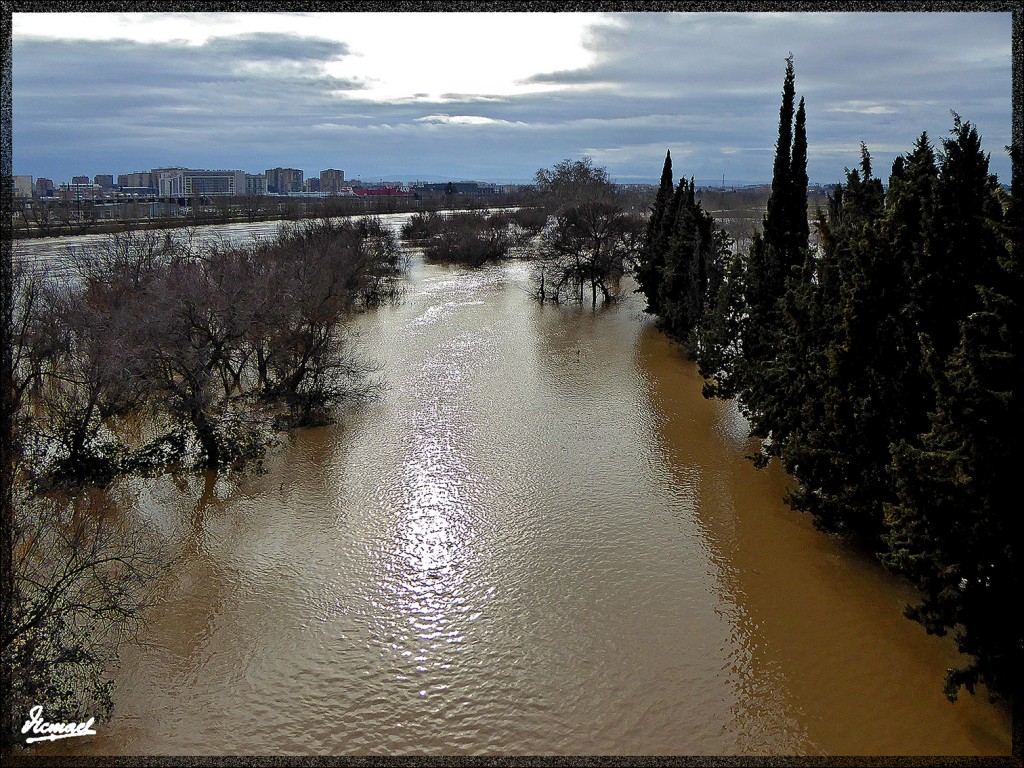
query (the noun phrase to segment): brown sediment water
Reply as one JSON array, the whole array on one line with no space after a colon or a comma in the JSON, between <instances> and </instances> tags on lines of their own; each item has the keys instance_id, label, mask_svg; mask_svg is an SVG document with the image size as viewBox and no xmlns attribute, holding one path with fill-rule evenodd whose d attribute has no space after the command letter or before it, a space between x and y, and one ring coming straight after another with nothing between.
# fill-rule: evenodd
<instances>
[{"instance_id":1,"label":"brown sediment water","mask_svg":"<svg viewBox=\"0 0 1024 768\"><path fill-rule=\"evenodd\" d=\"M950 704L940 691L944 670L959 661L951 640L931 637L901 614L914 593L868 558L823 533L782 501L788 478L775 467L759 472L744 456L753 449L733 404L703 399L697 370L652 326L636 296L599 310L536 304L529 296L529 265L519 261L475 271L426 264L415 257L404 302L360 316L358 346L381 366L386 386L377 398L348 410L336 426L301 431L269 457L265 474L172 476L120 481L109 492L125 515L140 515L182 558L159 589L164 601L150 613L142 648L126 648L115 692L115 716L92 737L71 739L39 750L48 754L769 754L1004 755L1010 752L1010 714L979 695Z\"/></svg>"}]
</instances>

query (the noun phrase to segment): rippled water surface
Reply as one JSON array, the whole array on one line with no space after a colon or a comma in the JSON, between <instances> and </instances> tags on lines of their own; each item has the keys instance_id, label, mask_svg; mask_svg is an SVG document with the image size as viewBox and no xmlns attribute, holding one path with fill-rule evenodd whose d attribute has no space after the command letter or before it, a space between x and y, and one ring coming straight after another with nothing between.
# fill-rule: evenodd
<instances>
[{"instance_id":1,"label":"rippled water surface","mask_svg":"<svg viewBox=\"0 0 1024 768\"><path fill-rule=\"evenodd\" d=\"M901 616L910 591L823 534L781 502L787 479L775 470L758 472L743 456L751 450L733 406L702 399L697 371L650 324L633 297L604 311L539 305L529 299L528 265L518 262L474 272L414 262L405 302L359 317L359 346L382 366L386 387L377 399L349 411L339 425L299 433L267 461L267 474L228 478L163 478L123 483L115 489L122 511L144 516L185 558L161 590L166 600L151 616L143 649L128 649L118 676L115 717L95 737L67 742L52 751L126 754L556 753L561 754L1009 754L1009 715L981 699L949 704L941 694L941 675L956 659L952 647Z\"/></svg>"}]
</instances>

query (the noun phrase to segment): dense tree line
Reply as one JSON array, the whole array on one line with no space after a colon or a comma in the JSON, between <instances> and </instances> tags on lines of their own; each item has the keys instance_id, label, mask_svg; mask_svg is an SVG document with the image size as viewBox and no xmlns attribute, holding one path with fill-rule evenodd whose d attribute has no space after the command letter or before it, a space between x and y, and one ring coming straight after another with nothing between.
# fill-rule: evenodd
<instances>
[{"instance_id":1,"label":"dense tree line","mask_svg":"<svg viewBox=\"0 0 1024 768\"><path fill-rule=\"evenodd\" d=\"M277 237L241 246L191 247L188 241L153 232L120 234L68 254L74 275L54 277L14 262L5 332L9 353L4 381L5 467L13 559L4 591L3 667L15 716L44 701L49 721L80 720L83 710L101 718L110 708L108 674L120 642L137 627L146 601L145 586L164 563L150 536L94 504L92 491L118 475L169 465L215 469L257 460L282 429L330 422L336 404L367 392L372 367L353 352L346 332L353 313L395 298L405 263L396 239L377 219L351 221L322 220L282 227ZM5 722L5 741L18 731Z\"/></svg>"},{"instance_id":2,"label":"dense tree line","mask_svg":"<svg viewBox=\"0 0 1024 768\"><path fill-rule=\"evenodd\" d=\"M717 297L727 269L732 241L723 229L716 226L712 217L696 199L694 182L681 178L673 191L671 155L667 153L660 184L646 227L637 260L636 275L639 288L647 297L647 311L659 316L662 328L671 335L688 343L694 348L700 348L705 331L704 320L712 315L709 304Z\"/></svg>"},{"instance_id":3,"label":"dense tree line","mask_svg":"<svg viewBox=\"0 0 1024 768\"><path fill-rule=\"evenodd\" d=\"M320 423L353 383L358 368L346 350L345 321L352 312L393 296L403 262L395 237L376 219L355 221L316 220L281 229L278 237L244 246L213 246L195 251L184 242L152 233L126 233L68 254L79 279L69 281L23 272L17 301L14 388L20 399L13 406L25 434L34 438L36 455L48 455L47 473L62 478L94 478L111 471L129 447L118 434L117 419L135 422L144 408L152 411L153 440L138 456L183 441L194 445L199 463L212 467L231 463L260 442L246 418L260 412L287 426Z\"/></svg>"},{"instance_id":4,"label":"dense tree line","mask_svg":"<svg viewBox=\"0 0 1024 768\"><path fill-rule=\"evenodd\" d=\"M668 331L684 340L706 379L707 396L735 397L760 442L759 465L778 457L798 483L787 500L794 508L810 512L821 528L846 534L920 587L921 600L906 612L933 634L951 633L971 662L948 673L945 690L950 698L981 683L1016 702L1020 697L1024 641L1019 615L1021 523L1012 483L1022 428L1022 292L1020 183L1008 196L992 174L976 128L955 115L949 137L936 149L926 134L894 162L887 186L875 175L867 147L862 145L860 168L849 170L814 218L821 246L809 247L804 101L796 102L792 56L787 60L772 186L762 229L746 251L729 256L727 244L692 200L692 186L682 180L672 195L669 157L646 231L636 277L652 311Z\"/></svg>"}]
</instances>

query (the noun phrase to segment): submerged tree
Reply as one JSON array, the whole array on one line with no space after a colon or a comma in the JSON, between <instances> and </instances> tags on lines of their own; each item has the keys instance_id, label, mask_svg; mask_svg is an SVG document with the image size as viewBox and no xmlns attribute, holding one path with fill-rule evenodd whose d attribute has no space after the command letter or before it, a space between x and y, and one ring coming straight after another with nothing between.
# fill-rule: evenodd
<instances>
[{"instance_id":1,"label":"submerged tree","mask_svg":"<svg viewBox=\"0 0 1024 768\"><path fill-rule=\"evenodd\" d=\"M437 215L424 242L424 257L432 261L460 264L471 267L480 267L489 262L494 262L507 258L516 239L511 229L511 220L498 214L486 215L476 212L459 212L445 215Z\"/></svg>"},{"instance_id":2,"label":"submerged tree","mask_svg":"<svg viewBox=\"0 0 1024 768\"><path fill-rule=\"evenodd\" d=\"M617 201L617 191L603 168L594 168L589 157L579 161L566 160L551 169L539 169L536 175L538 194L553 216L543 231L534 270L539 300L566 301L584 303L588 288L592 306L596 306L599 293L607 303L618 295L619 281L639 247L643 224L637 216L626 211Z\"/></svg>"},{"instance_id":3,"label":"submerged tree","mask_svg":"<svg viewBox=\"0 0 1024 768\"><path fill-rule=\"evenodd\" d=\"M24 717L31 707L42 704L47 721L80 722L90 716L106 720L112 709L110 670L115 666L120 647L133 640L142 625L144 609L154 601L149 586L165 570L168 559L145 528L116 521L109 511L93 506L88 495L74 504L61 504L51 497L29 495L23 489L13 495L13 554L11 589L3 594L5 622L0 637L0 662L3 668L10 718ZM1 742L9 748L20 733L19 722L6 722Z\"/></svg>"}]
</instances>

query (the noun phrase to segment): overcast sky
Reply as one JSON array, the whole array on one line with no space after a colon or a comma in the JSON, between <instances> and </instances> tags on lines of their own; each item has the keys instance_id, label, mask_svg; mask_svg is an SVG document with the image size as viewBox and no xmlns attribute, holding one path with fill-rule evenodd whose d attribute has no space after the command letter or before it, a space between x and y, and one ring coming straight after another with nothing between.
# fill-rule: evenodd
<instances>
[{"instance_id":1,"label":"overcast sky","mask_svg":"<svg viewBox=\"0 0 1024 768\"><path fill-rule=\"evenodd\" d=\"M168 166L262 171L279 166L300 168L310 176L332 167L365 181L429 179L530 181L536 169L588 154L620 182L658 181L666 149L671 149L677 176L744 182L770 180L786 55L794 54L797 94L806 98L810 180L826 183L843 179L843 168L858 165L862 140L870 147L877 173L887 179L892 158L908 151L923 130L937 143L949 134L952 109L977 126L995 172L1008 184L1010 165L1003 147L1011 142L1011 13L733 13L543 14L539 13L137 14L13 14L13 173L65 182L73 175L115 174Z\"/></svg>"}]
</instances>

